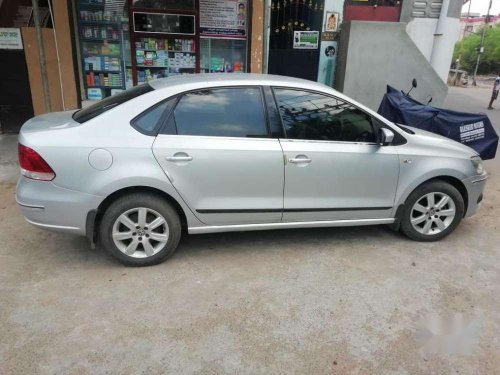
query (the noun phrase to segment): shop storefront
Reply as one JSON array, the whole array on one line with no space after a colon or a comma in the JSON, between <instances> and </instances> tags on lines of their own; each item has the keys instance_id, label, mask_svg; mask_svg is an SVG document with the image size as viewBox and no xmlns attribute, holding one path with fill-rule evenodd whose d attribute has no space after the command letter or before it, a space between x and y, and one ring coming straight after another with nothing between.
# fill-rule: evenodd
<instances>
[{"instance_id":1,"label":"shop storefront","mask_svg":"<svg viewBox=\"0 0 500 375\"><path fill-rule=\"evenodd\" d=\"M98 100L138 84L165 77L186 74L215 72L236 73L249 72L249 49L250 1L246 0L74 0L78 27L77 42L79 46L81 79L87 99Z\"/></svg>"}]
</instances>

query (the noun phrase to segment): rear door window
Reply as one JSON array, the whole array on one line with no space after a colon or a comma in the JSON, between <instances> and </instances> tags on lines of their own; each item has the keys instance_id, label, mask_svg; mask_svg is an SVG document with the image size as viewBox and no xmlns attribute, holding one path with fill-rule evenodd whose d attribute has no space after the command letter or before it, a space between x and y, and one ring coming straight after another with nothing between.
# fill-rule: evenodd
<instances>
[{"instance_id":1,"label":"rear door window","mask_svg":"<svg viewBox=\"0 0 500 375\"><path fill-rule=\"evenodd\" d=\"M154 90L149 84L144 84L139 86L134 87L123 92L106 98L78 111L73 114L73 119L79 123L83 123L111 109L132 99Z\"/></svg>"},{"instance_id":2,"label":"rear door window","mask_svg":"<svg viewBox=\"0 0 500 375\"><path fill-rule=\"evenodd\" d=\"M267 124L260 87L242 87L240 88L225 88L205 89L184 94L180 99L174 111L162 133L167 134L231 137L242 137L261 138L268 137Z\"/></svg>"}]
</instances>

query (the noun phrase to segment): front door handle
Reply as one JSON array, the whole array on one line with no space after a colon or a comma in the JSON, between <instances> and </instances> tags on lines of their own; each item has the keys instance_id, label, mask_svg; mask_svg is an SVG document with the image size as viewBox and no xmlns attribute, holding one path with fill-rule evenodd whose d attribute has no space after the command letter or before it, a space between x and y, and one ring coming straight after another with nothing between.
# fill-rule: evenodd
<instances>
[{"instance_id":1,"label":"front door handle","mask_svg":"<svg viewBox=\"0 0 500 375\"><path fill-rule=\"evenodd\" d=\"M310 159L304 156L300 157L292 158L290 158L288 160L289 163L298 164L305 163L303 164L308 164L312 162L312 159Z\"/></svg>"},{"instance_id":2,"label":"front door handle","mask_svg":"<svg viewBox=\"0 0 500 375\"><path fill-rule=\"evenodd\" d=\"M192 161L193 159L193 157L186 155L188 156L172 156L164 158L168 161L173 162L185 162Z\"/></svg>"}]
</instances>

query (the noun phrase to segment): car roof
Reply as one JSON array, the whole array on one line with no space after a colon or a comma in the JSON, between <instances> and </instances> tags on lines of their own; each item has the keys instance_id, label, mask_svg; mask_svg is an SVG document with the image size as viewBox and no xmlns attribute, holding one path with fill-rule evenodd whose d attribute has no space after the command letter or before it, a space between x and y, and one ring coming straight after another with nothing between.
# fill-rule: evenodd
<instances>
[{"instance_id":1,"label":"car roof","mask_svg":"<svg viewBox=\"0 0 500 375\"><path fill-rule=\"evenodd\" d=\"M216 86L236 85L240 84L247 85L254 85L293 86L297 85L302 87L307 86L311 88L317 87L323 89L328 86L312 81L292 77L276 75L248 73L204 73L200 74L194 74L174 76L155 80L149 83L156 90L169 87L200 83L205 85L208 83L212 83Z\"/></svg>"}]
</instances>

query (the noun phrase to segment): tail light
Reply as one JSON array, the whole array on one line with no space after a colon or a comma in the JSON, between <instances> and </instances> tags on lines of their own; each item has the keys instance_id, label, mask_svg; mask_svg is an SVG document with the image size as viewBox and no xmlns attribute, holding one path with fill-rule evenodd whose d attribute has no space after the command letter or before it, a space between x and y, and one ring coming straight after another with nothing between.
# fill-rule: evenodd
<instances>
[{"instance_id":1,"label":"tail light","mask_svg":"<svg viewBox=\"0 0 500 375\"><path fill-rule=\"evenodd\" d=\"M19 163L20 165L22 175L28 178L37 180L50 181L55 178L55 173L45 160L34 150L19 143L18 146Z\"/></svg>"}]
</instances>

